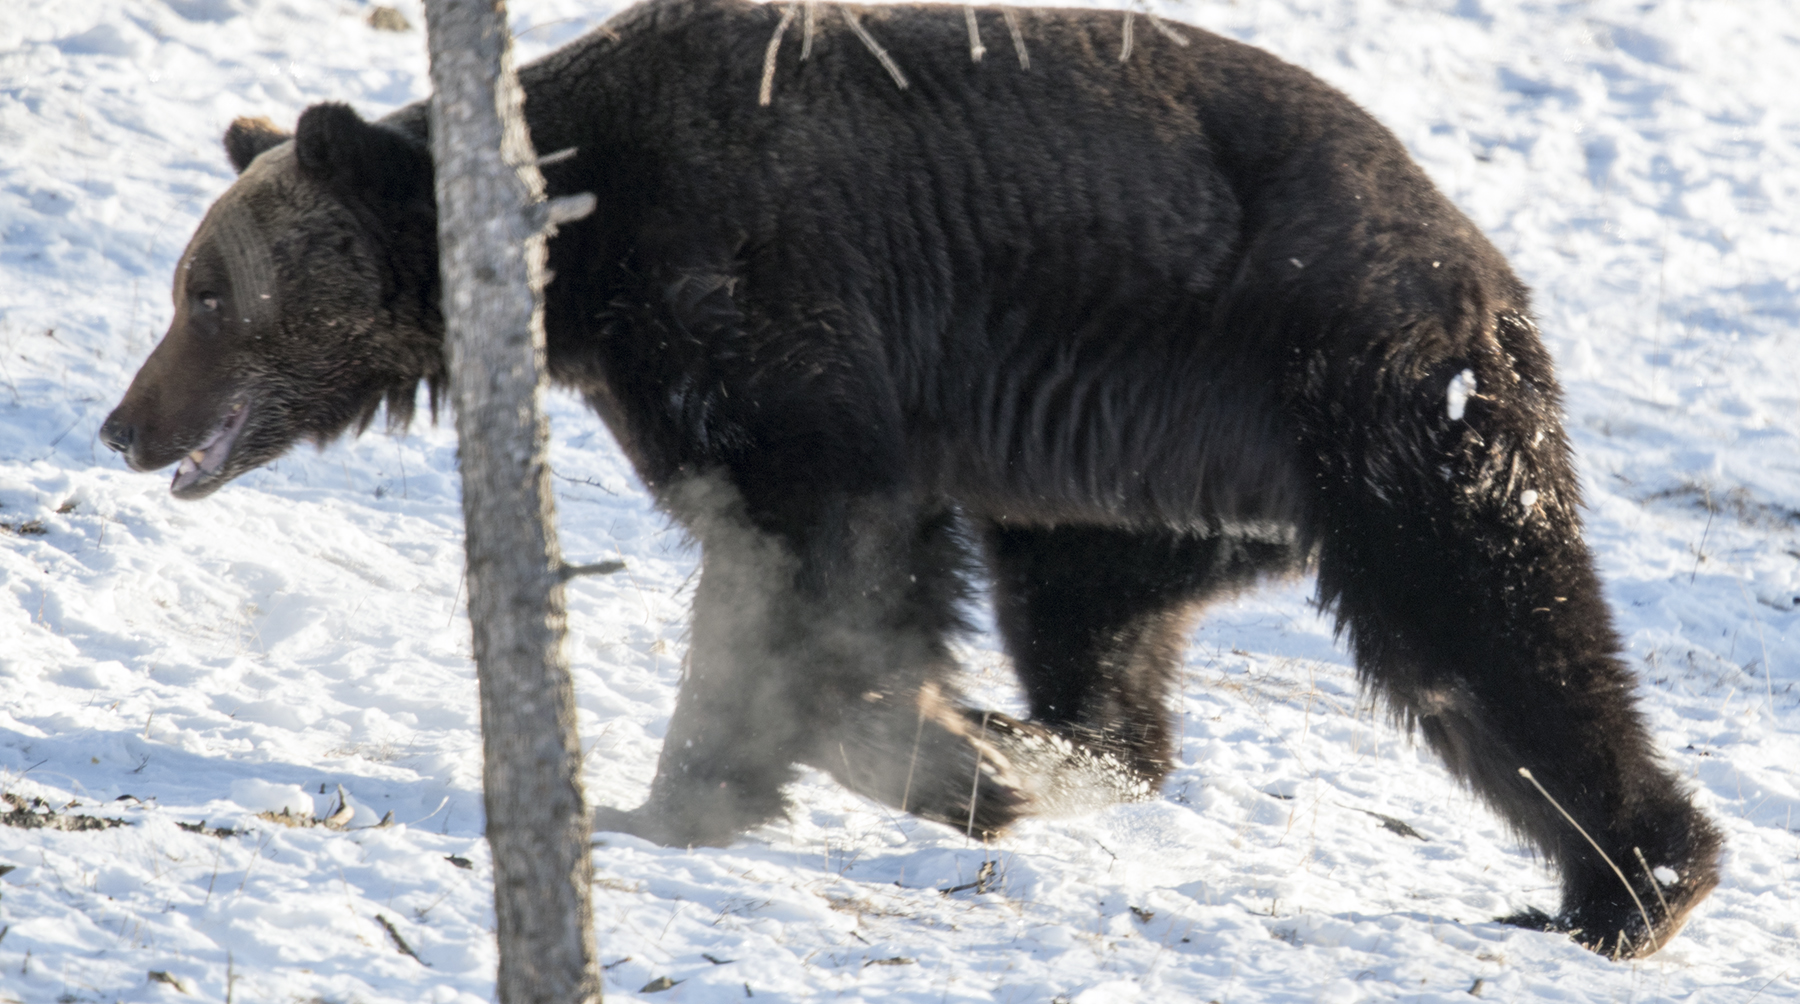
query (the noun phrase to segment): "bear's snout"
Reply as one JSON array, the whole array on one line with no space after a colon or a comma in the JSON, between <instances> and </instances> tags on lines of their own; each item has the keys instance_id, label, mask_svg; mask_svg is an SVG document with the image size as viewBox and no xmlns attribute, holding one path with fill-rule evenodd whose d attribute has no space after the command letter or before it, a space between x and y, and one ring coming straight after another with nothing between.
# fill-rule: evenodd
<instances>
[{"instance_id":1,"label":"bear's snout","mask_svg":"<svg viewBox=\"0 0 1800 1004\"><path fill-rule=\"evenodd\" d=\"M99 431L99 438L106 447L117 453L128 454L136 438L136 429L126 416L121 414L122 409L115 409L104 422Z\"/></svg>"}]
</instances>

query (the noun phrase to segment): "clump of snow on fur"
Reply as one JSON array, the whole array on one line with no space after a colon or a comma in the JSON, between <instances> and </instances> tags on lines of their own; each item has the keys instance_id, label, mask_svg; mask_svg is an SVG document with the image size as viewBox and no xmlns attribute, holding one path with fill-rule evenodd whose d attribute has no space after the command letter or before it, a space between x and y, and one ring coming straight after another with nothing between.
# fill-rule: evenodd
<instances>
[{"instance_id":1,"label":"clump of snow on fur","mask_svg":"<svg viewBox=\"0 0 1800 1004\"><path fill-rule=\"evenodd\" d=\"M1453 421L1458 421L1463 418L1469 398L1477 392L1477 381L1471 369L1464 369L1451 380L1446 395L1447 415Z\"/></svg>"}]
</instances>

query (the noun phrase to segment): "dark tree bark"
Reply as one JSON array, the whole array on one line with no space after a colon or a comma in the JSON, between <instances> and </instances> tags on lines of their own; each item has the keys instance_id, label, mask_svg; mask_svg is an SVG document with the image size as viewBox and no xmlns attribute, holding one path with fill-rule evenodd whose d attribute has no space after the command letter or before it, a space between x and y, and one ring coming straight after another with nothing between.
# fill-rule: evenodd
<instances>
[{"instance_id":1,"label":"dark tree bark","mask_svg":"<svg viewBox=\"0 0 1800 1004\"><path fill-rule=\"evenodd\" d=\"M451 398L460 442L470 615L481 702L486 830L493 856L499 961L497 998L504 1004L587 1004L601 999L590 907L590 823L584 807L572 683L563 651L565 604L546 454L547 429L539 407L539 379L545 356L542 310L546 230L562 205L547 204L521 109L523 97L512 66L505 5L501 0L426 0L432 86L431 123Z\"/></svg>"}]
</instances>

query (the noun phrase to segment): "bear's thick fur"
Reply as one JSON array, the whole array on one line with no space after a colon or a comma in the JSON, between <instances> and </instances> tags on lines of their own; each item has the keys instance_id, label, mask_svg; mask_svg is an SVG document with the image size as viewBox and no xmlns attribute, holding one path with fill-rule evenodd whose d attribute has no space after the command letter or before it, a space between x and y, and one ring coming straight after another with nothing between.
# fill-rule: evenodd
<instances>
[{"instance_id":1,"label":"bear's thick fur","mask_svg":"<svg viewBox=\"0 0 1800 1004\"><path fill-rule=\"evenodd\" d=\"M785 9L730 0L655 0L522 71L533 138L552 194L594 192L600 209L551 240L546 332L552 376L587 395L659 501L703 546L688 665L648 802L598 821L667 844L719 844L784 812L783 785L807 763L874 799L979 834L1024 816L1152 793L1177 748L1171 706L1187 624L1206 600L1312 561L1365 681L1564 876L1561 913L1541 920L1611 954L1653 952L1716 883L1720 838L1653 750L1580 530L1578 493L1551 368L1518 279L1473 225L1439 194L1391 134L1323 82L1258 50L1183 26L1188 45L1144 29L1122 60L1122 13L1062 10L975 13L991 47L976 61L960 7L859 8L907 86L864 44L850 12L823 5L806 40L796 18L764 84L765 58ZM179 463L172 491L199 498L306 437L324 441L387 410L403 424L418 384L443 374L427 108L416 104L372 125L338 104L308 109L292 137L259 120L234 123L226 146L242 177L212 208L177 269L175 321L102 433L139 470ZM1028 722L964 705L947 648L977 555L991 576L999 625L1032 711ZM1520 775L1528 767L1627 878ZM1680 875L1658 890L1651 868Z\"/></svg>"}]
</instances>

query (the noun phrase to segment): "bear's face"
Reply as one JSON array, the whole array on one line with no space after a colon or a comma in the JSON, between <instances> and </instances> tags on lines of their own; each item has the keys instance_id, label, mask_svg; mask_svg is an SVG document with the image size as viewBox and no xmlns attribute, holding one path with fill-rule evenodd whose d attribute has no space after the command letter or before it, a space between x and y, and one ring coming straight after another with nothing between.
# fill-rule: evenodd
<instances>
[{"instance_id":1,"label":"bear's face","mask_svg":"<svg viewBox=\"0 0 1800 1004\"><path fill-rule=\"evenodd\" d=\"M420 145L383 127L363 122L342 105L310 109L292 138L261 122L238 120L225 142L241 176L211 208L180 259L173 282L174 321L101 431L102 439L138 471L177 465L170 491L180 499L204 498L241 473L272 461L302 438L324 443L354 425L365 428L385 399L392 425L406 422L418 380L435 381L441 370L441 322L437 320L435 228L429 161Z\"/></svg>"}]
</instances>

